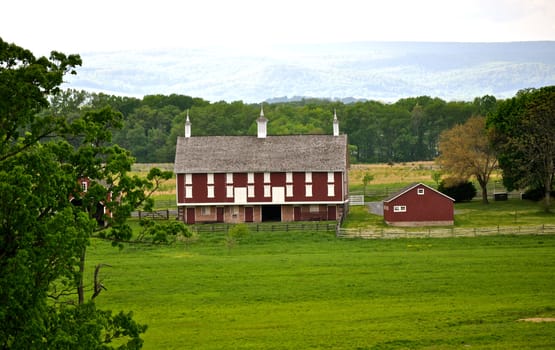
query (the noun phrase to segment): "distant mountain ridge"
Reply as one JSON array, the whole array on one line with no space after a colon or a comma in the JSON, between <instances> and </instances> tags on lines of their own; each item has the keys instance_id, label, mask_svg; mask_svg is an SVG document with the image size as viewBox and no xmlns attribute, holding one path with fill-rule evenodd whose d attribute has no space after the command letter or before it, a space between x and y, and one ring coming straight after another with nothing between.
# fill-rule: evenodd
<instances>
[{"instance_id":1,"label":"distant mountain ridge","mask_svg":"<svg viewBox=\"0 0 555 350\"><path fill-rule=\"evenodd\" d=\"M301 45L231 49L217 48L195 49L172 49L152 51L125 51L102 53L82 53L83 67L78 70L78 75L69 77L67 87L137 97L149 94L182 94L205 99L213 102L223 100L230 102L240 100L249 103L295 99L299 97L312 97L351 101L362 100L396 101L401 98L425 95L450 100L470 100L487 94L502 98L512 97L519 89L555 85L555 41L484 43L372 42L336 44Z\"/></svg>"}]
</instances>

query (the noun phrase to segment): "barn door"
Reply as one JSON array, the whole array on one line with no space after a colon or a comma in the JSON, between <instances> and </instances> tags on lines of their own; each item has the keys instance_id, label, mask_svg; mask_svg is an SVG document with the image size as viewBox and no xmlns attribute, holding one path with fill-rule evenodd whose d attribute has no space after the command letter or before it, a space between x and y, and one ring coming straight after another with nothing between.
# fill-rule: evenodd
<instances>
[{"instance_id":1,"label":"barn door","mask_svg":"<svg viewBox=\"0 0 555 350\"><path fill-rule=\"evenodd\" d=\"M189 224L194 224L195 222L195 209L193 208L187 208L186 215L186 222Z\"/></svg>"},{"instance_id":2,"label":"barn door","mask_svg":"<svg viewBox=\"0 0 555 350\"><path fill-rule=\"evenodd\" d=\"M217 222L224 222L224 208L222 207L217 207L216 209L217 213L216 214L217 218Z\"/></svg>"},{"instance_id":3,"label":"barn door","mask_svg":"<svg viewBox=\"0 0 555 350\"><path fill-rule=\"evenodd\" d=\"M327 215L327 220L336 220L336 206L328 206Z\"/></svg>"},{"instance_id":4,"label":"barn door","mask_svg":"<svg viewBox=\"0 0 555 350\"><path fill-rule=\"evenodd\" d=\"M295 208L294 206L294 221L301 221L301 207L296 206Z\"/></svg>"},{"instance_id":5,"label":"barn door","mask_svg":"<svg viewBox=\"0 0 555 350\"><path fill-rule=\"evenodd\" d=\"M244 208L245 212L245 222L253 222L253 207L246 207Z\"/></svg>"}]
</instances>

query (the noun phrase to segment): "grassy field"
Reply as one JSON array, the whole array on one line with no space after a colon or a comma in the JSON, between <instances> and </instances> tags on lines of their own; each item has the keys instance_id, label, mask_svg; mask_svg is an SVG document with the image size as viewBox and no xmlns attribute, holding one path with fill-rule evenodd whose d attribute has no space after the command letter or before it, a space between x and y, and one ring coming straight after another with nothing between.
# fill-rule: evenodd
<instances>
[{"instance_id":1,"label":"grassy field","mask_svg":"<svg viewBox=\"0 0 555 350\"><path fill-rule=\"evenodd\" d=\"M555 323L537 323L518 321L524 318L555 318L555 236L492 237L403 240L339 240L331 233L251 233L231 249L226 248L223 235L212 234L199 237L192 242L160 247L131 245L120 251L96 239L88 251L88 264L107 263L113 266L102 270L106 291L97 298L98 306L115 310L134 310L137 320L150 326L144 336L146 349L510 349L551 349L555 347Z\"/></svg>"},{"instance_id":2,"label":"grassy field","mask_svg":"<svg viewBox=\"0 0 555 350\"><path fill-rule=\"evenodd\" d=\"M225 244L225 237L220 233L203 234L171 246L128 245L122 250L112 248L108 242L94 239L88 251L89 272L98 263L111 264L101 272L106 289L96 300L100 307L115 310L134 310L136 320L149 326L144 336L144 349L494 349L555 349L555 322L526 322L521 319L536 318L543 320L555 318L555 236L502 236L463 238L382 240L338 239L331 233L252 232L231 248ZM555 222L555 214L545 214L537 203L513 199L486 205L476 202L456 204L455 227L469 227L530 225ZM389 165L356 165L350 169L350 189L362 192L362 178L367 171L375 176L367 191L382 192L414 182L424 182L432 185L433 162ZM365 207L352 207L345 227L374 226L383 227L383 219L366 211ZM163 202L175 201L175 178L165 183L157 197ZM148 164L132 169L139 175L148 172Z\"/></svg>"}]
</instances>

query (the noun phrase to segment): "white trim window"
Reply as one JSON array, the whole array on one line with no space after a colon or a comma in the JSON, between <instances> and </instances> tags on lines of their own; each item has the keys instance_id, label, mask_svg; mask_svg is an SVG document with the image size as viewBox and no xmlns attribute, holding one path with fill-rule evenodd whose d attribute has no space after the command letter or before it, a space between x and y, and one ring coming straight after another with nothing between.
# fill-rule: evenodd
<instances>
[{"instance_id":1,"label":"white trim window","mask_svg":"<svg viewBox=\"0 0 555 350\"><path fill-rule=\"evenodd\" d=\"M226 173L226 184L231 185L233 184L233 173Z\"/></svg>"},{"instance_id":2,"label":"white trim window","mask_svg":"<svg viewBox=\"0 0 555 350\"><path fill-rule=\"evenodd\" d=\"M207 188L207 197L210 198L214 198L215 194L214 193L214 186L212 185L208 185Z\"/></svg>"},{"instance_id":3,"label":"white trim window","mask_svg":"<svg viewBox=\"0 0 555 350\"><path fill-rule=\"evenodd\" d=\"M425 189L423 188L418 188L417 190L417 194L420 195L424 195L425 191Z\"/></svg>"},{"instance_id":4,"label":"white trim window","mask_svg":"<svg viewBox=\"0 0 555 350\"><path fill-rule=\"evenodd\" d=\"M393 209L394 212L406 212L407 210L405 205L395 205Z\"/></svg>"},{"instance_id":5,"label":"white trim window","mask_svg":"<svg viewBox=\"0 0 555 350\"><path fill-rule=\"evenodd\" d=\"M201 215L203 216L207 216L211 215L211 207L201 207Z\"/></svg>"},{"instance_id":6,"label":"white trim window","mask_svg":"<svg viewBox=\"0 0 555 350\"><path fill-rule=\"evenodd\" d=\"M255 196L255 186L253 185L248 185L247 188L248 194L248 198L254 198Z\"/></svg>"},{"instance_id":7,"label":"white trim window","mask_svg":"<svg viewBox=\"0 0 555 350\"><path fill-rule=\"evenodd\" d=\"M207 173L207 184L209 185L213 185L214 183L214 174L212 173Z\"/></svg>"},{"instance_id":8,"label":"white trim window","mask_svg":"<svg viewBox=\"0 0 555 350\"><path fill-rule=\"evenodd\" d=\"M312 195L312 184L309 184L305 185L305 196L308 197L312 197L313 193Z\"/></svg>"},{"instance_id":9,"label":"white trim window","mask_svg":"<svg viewBox=\"0 0 555 350\"><path fill-rule=\"evenodd\" d=\"M328 172L327 175L327 182L330 183L334 183L335 181L334 177L334 173L332 172Z\"/></svg>"},{"instance_id":10,"label":"white trim window","mask_svg":"<svg viewBox=\"0 0 555 350\"><path fill-rule=\"evenodd\" d=\"M271 174L268 172L264 172L264 183L266 184L271 182Z\"/></svg>"},{"instance_id":11,"label":"white trim window","mask_svg":"<svg viewBox=\"0 0 555 350\"><path fill-rule=\"evenodd\" d=\"M264 197L271 197L271 185L264 185Z\"/></svg>"},{"instance_id":12,"label":"white trim window","mask_svg":"<svg viewBox=\"0 0 555 350\"><path fill-rule=\"evenodd\" d=\"M327 187L328 193L328 197L333 197L335 194L335 188L334 184L328 184Z\"/></svg>"},{"instance_id":13,"label":"white trim window","mask_svg":"<svg viewBox=\"0 0 555 350\"><path fill-rule=\"evenodd\" d=\"M190 174L185 174L185 184L188 185L192 185L192 174L188 173Z\"/></svg>"},{"instance_id":14,"label":"white trim window","mask_svg":"<svg viewBox=\"0 0 555 350\"><path fill-rule=\"evenodd\" d=\"M293 197L293 185L291 184L287 184L286 187L286 197Z\"/></svg>"},{"instance_id":15,"label":"white trim window","mask_svg":"<svg viewBox=\"0 0 555 350\"><path fill-rule=\"evenodd\" d=\"M233 198L234 193L233 186L231 185L227 185L226 188L226 197L229 198Z\"/></svg>"},{"instance_id":16,"label":"white trim window","mask_svg":"<svg viewBox=\"0 0 555 350\"><path fill-rule=\"evenodd\" d=\"M306 172L305 175L305 183L312 183L312 172Z\"/></svg>"},{"instance_id":17,"label":"white trim window","mask_svg":"<svg viewBox=\"0 0 555 350\"><path fill-rule=\"evenodd\" d=\"M185 198L189 199L193 198L193 195L192 186L191 186L187 185L189 186L185 186Z\"/></svg>"},{"instance_id":18,"label":"white trim window","mask_svg":"<svg viewBox=\"0 0 555 350\"><path fill-rule=\"evenodd\" d=\"M248 173L247 174L247 178L248 184L253 184L254 182L254 173L250 172Z\"/></svg>"},{"instance_id":19,"label":"white trim window","mask_svg":"<svg viewBox=\"0 0 555 350\"><path fill-rule=\"evenodd\" d=\"M286 172L286 183L292 183L293 181L293 176L292 172Z\"/></svg>"},{"instance_id":20,"label":"white trim window","mask_svg":"<svg viewBox=\"0 0 555 350\"><path fill-rule=\"evenodd\" d=\"M309 208L309 212L312 213L319 213L320 209L320 206L316 204L317 205L310 205Z\"/></svg>"}]
</instances>

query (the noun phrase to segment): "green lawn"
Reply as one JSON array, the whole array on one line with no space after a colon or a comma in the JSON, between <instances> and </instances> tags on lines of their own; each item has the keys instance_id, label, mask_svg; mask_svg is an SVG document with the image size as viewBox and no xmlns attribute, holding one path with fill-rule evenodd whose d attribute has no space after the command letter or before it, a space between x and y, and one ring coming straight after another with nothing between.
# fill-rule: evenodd
<instances>
[{"instance_id":1,"label":"green lawn","mask_svg":"<svg viewBox=\"0 0 555 350\"><path fill-rule=\"evenodd\" d=\"M518 236L406 240L339 240L331 233L308 233L251 233L230 250L225 246L223 236L216 234L204 235L187 244L179 243L174 246L155 247L143 245L128 245L121 251L100 240L94 240L88 251L88 265L104 262L113 266L103 268L101 274L107 289L96 300L100 307L115 310L133 310L137 320L150 326L144 336L146 349L475 349L555 349L555 323L527 323L518 320L530 317L555 317L555 236Z\"/></svg>"}]
</instances>

